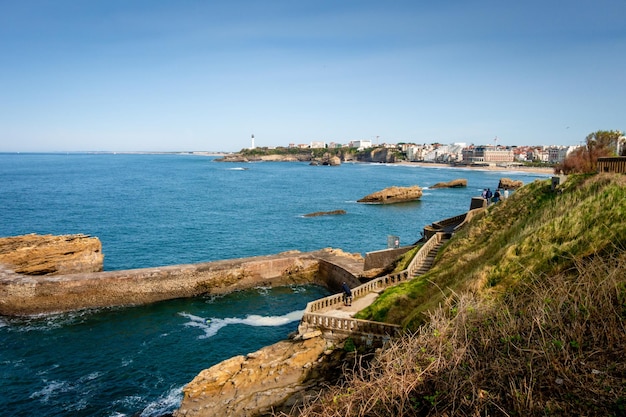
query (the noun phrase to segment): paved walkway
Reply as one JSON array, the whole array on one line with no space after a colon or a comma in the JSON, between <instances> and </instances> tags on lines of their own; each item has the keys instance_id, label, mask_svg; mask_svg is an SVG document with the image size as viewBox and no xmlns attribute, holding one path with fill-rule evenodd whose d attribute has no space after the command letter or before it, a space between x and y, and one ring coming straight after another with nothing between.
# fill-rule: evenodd
<instances>
[{"instance_id":1,"label":"paved walkway","mask_svg":"<svg viewBox=\"0 0 626 417\"><path fill-rule=\"evenodd\" d=\"M334 308L323 312L324 315L340 318L351 318L358 312L364 309L372 304L384 289L381 289L377 291L370 292L356 299L353 299L351 306L346 306L342 304ZM433 247L427 257L423 260L423 264L416 273L418 274L422 274L428 271L431 267L439 248L443 245L443 241Z\"/></svg>"},{"instance_id":2,"label":"paved walkway","mask_svg":"<svg viewBox=\"0 0 626 417\"><path fill-rule=\"evenodd\" d=\"M353 317L356 313L364 309L373 303L380 293L375 292L371 292L357 299L353 299L351 306L345 306L341 304L339 307L323 312L324 315L340 318L349 318Z\"/></svg>"}]
</instances>

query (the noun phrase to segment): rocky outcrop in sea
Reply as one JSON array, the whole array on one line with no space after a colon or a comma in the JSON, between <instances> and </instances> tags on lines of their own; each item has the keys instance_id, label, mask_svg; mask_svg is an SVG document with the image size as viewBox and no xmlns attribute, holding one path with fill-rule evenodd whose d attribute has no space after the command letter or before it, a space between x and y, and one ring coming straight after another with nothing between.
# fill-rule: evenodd
<instances>
[{"instance_id":1,"label":"rocky outcrop in sea","mask_svg":"<svg viewBox=\"0 0 626 417\"><path fill-rule=\"evenodd\" d=\"M437 183L430 187L431 189L444 188L462 188L467 187L467 180L465 179L457 179L447 182L441 182Z\"/></svg>"},{"instance_id":2,"label":"rocky outcrop in sea","mask_svg":"<svg viewBox=\"0 0 626 417\"><path fill-rule=\"evenodd\" d=\"M368 195L356 201L358 202L363 203L385 204L389 204L405 202L418 200L422 196L423 192L421 187L414 185L415 186L406 187L392 186Z\"/></svg>"},{"instance_id":3,"label":"rocky outcrop in sea","mask_svg":"<svg viewBox=\"0 0 626 417\"><path fill-rule=\"evenodd\" d=\"M29 234L18 236L0 238L0 264L5 268L20 274L33 276L50 275L60 275L80 273L98 272L103 270L103 257L101 241L97 238L82 234L54 236L55 235L47 235Z\"/></svg>"},{"instance_id":4,"label":"rocky outcrop in sea","mask_svg":"<svg viewBox=\"0 0 626 417\"><path fill-rule=\"evenodd\" d=\"M322 211L305 214L303 217L317 217L321 216L338 215L342 215L347 214L345 210L340 209L338 210L326 211Z\"/></svg>"},{"instance_id":5,"label":"rocky outcrop in sea","mask_svg":"<svg viewBox=\"0 0 626 417\"><path fill-rule=\"evenodd\" d=\"M518 180L514 180L507 178L501 178L498 185L498 188L503 189L515 190L523 186L524 185L522 181Z\"/></svg>"}]
</instances>

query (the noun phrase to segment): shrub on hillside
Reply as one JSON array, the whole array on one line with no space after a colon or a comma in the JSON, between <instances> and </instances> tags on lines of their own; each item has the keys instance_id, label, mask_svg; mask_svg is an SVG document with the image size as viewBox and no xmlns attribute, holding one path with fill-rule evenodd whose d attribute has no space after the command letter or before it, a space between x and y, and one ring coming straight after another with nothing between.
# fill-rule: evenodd
<instances>
[{"instance_id":1,"label":"shrub on hillside","mask_svg":"<svg viewBox=\"0 0 626 417\"><path fill-rule=\"evenodd\" d=\"M622 360L626 347L626 252L622 251L619 256L606 259L593 257L577 260L575 269L550 278L538 276L506 294L500 302L469 292L449 297L444 304L430 315L428 322L415 333L393 341L370 363L368 370L346 367L347 381L344 385L333 387L321 397L296 410L291 414L304 417L355 416L510 416L581 415L624 416L626 411L626 363Z\"/></svg>"}]
</instances>

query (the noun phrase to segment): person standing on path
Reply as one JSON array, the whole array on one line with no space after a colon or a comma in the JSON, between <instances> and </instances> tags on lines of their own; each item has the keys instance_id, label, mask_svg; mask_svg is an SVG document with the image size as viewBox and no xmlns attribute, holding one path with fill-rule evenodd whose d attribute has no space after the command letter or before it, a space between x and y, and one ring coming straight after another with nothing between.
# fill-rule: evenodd
<instances>
[{"instance_id":1,"label":"person standing on path","mask_svg":"<svg viewBox=\"0 0 626 417\"><path fill-rule=\"evenodd\" d=\"M486 196L487 204L489 205L491 203L491 199L493 195L492 190L491 192L490 188L487 188L486 192Z\"/></svg>"},{"instance_id":2,"label":"person standing on path","mask_svg":"<svg viewBox=\"0 0 626 417\"><path fill-rule=\"evenodd\" d=\"M344 294L343 301L344 299L344 305L349 306L351 306L352 298L352 293L350 288L347 284L346 282L342 282L342 287Z\"/></svg>"}]
</instances>

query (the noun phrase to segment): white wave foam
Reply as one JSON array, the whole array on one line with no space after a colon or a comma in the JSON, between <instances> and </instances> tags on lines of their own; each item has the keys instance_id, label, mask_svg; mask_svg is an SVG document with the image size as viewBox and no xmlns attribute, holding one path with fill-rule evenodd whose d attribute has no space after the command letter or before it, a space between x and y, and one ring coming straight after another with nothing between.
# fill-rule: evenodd
<instances>
[{"instance_id":1,"label":"white wave foam","mask_svg":"<svg viewBox=\"0 0 626 417\"><path fill-rule=\"evenodd\" d=\"M293 293L303 293L307 292L307 288L303 286L291 286Z\"/></svg>"},{"instance_id":2,"label":"white wave foam","mask_svg":"<svg viewBox=\"0 0 626 417\"><path fill-rule=\"evenodd\" d=\"M183 312L178 314L191 320L183 325L188 327L196 327L204 331L204 335L199 337L202 339L213 337L222 328L232 324L241 324L258 327L272 327L281 326L301 319L305 310L299 310L280 316L272 316L250 315L244 318L239 318L209 319Z\"/></svg>"},{"instance_id":3,"label":"white wave foam","mask_svg":"<svg viewBox=\"0 0 626 417\"><path fill-rule=\"evenodd\" d=\"M81 384L87 381L95 380L96 379L103 375L103 372L97 371L95 371L91 373L82 377L78 380L78 383Z\"/></svg>"},{"instance_id":4,"label":"white wave foam","mask_svg":"<svg viewBox=\"0 0 626 417\"><path fill-rule=\"evenodd\" d=\"M140 417L152 417L161 416L174 410L179 406L182 401L182 394L183 386L173 388L168 392L155 401L151 403L141 412Z\"/></svg>"},{"instance_id":5,"label":"white wave foam","mask_svg":"<svg viewBox=\"0 0 626 417\"><path fill-rule=\"evenodd\" d=\"M268 294L271 287L257 286L259 287L255 287L259 295L266 295Z\"/></svg>"},{"instance_id":6,"label":"white wave foam","mask_svg":"<svg viewBox=\"0 0 626 417\"><path fill-rule=\"evenodd\" d=\"M40 390L34 392L28 397L31 399L38 399L44 403L47 403L50 399L52 397L60 393L66 392L70 390L69 382L64 381L60 381L54 380L49 382L45 381L46 385Z\"/></svg>"}]
</instances>

